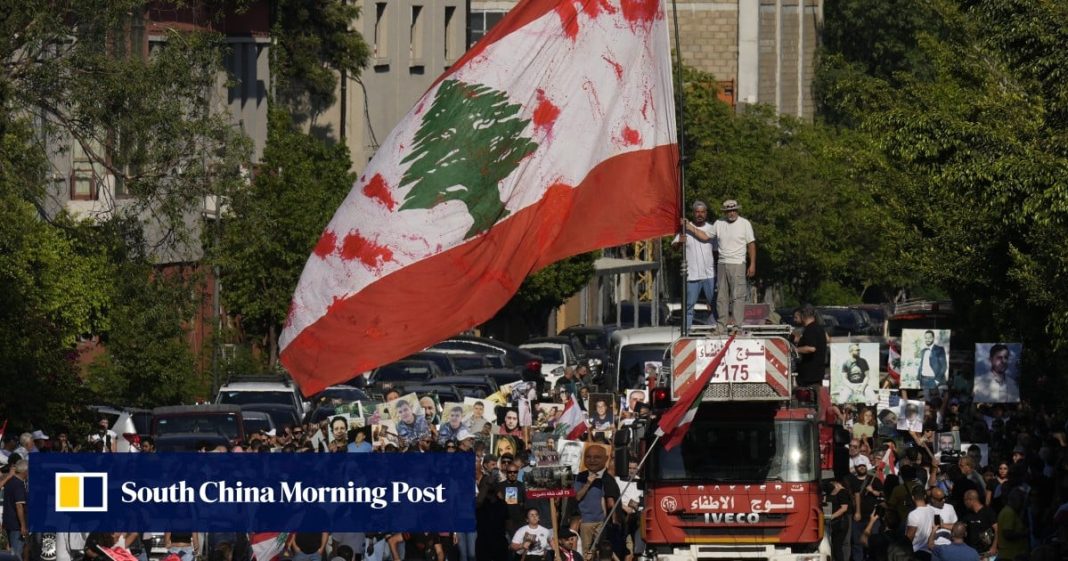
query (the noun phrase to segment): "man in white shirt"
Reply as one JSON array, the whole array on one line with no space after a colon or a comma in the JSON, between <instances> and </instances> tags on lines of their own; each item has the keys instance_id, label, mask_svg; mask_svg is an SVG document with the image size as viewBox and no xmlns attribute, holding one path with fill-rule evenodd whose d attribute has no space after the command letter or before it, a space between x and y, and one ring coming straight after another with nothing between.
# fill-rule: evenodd
<instances>
[{"instance_id":1,"label":"man in white shirt","mask_svg":"<svg viewBox=\"0 0 1068 561\"><path fill-rule=\"evenodd\" d=\"M717 309L717 318L720 323L728 324L728 314L734 324L741 325L744 320L744 306L748 299L748 279L756 275L756 249L755 238L751 223L746 219L739 216L740 206L737 201L731 199L725 201L721 207L726 216L713 224L713 235L718 242L719 259L717 269L718 284Z\"/></svg>"},{"instance_id":2,"label":"man in white shirt","mask_svg":"<svg viewBox=\"0 0 1068 561\"><path fill-rule=\"evenodd\" d=\"M528 524L518 529L513 536L511 542L511 550L521 556L525 554L527 561L535 561L545 559L548 552L551 548L551 542L552 534L550 530L540 525L540 517L537 508L528 508L526 515Z\"/></svg>"},{"instance_id":3,"label":"man in white shirt","mask_svg":"<svg viewBox=\"0 0 1068 561\"><path fill-rule=\"evenodd\" d=\"M954 507L945 501L945 493L940 487L935 487L930 489L930 502L926 508L930 509L934 519L933 523L938 525L934 544L937 545L947 545L952 543L951 532L954 524L959 521Z\"/></svg>"},{"instance_id":4,"label":"man in white shirt","mask_svg":"<svg viewBox=\"0 0 1068 561\"><path fill-rule=\"evenodd\" d=\"M908 514L907 519L906 537L912 541L914 551L919 558L930 560L931 556L928 540L934 523L935 512L927 507L926 492L922 485L917 485L912 492L913 498L916 508Z\"/></svg>"},{"instance_id":5,"label":"man in white shirt","mask_svg":"<svg viewBox=\"0 0 1068 561\"><path fill-rule=\"evenodd\" d=\"M685 242L685 251L687 270L687 287L685 315L685 323L687 330L692 325L695 305L702 291L710 307L714 309L716 264L715 259L716 241L712 224L707 222L708 208L703 201L697 200L692 204L693 222L683 220L682 224L686 235ZM678 234L671 243L676 247L683 243Z\"/></svg>"}]
</instances>

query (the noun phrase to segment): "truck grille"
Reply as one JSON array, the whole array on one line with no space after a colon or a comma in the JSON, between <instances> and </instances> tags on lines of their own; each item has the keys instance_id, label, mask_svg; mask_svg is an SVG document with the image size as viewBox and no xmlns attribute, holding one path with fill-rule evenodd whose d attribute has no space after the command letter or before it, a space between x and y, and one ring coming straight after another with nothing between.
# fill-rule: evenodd
<instances>
[{"instance_id":1,"label":"truck grille","mask_svg":"<svg viewBox=\"0 0 1068 561\"><path fill-rule=\"evenodd\" d=\"M683 532L688 536L715 537L727 537L750 538L754 537L771 538L778 536L783 528L776 527L751 527L742 526L738 527L688 527L682 528Z\"/></svg>"},{"instance_id":2,"label":"truck grille","mask_svg":"<svg viewBox=\"0 0 1068 561\"><path fill-rule=\"evenodd\" d=\"M765 383L717 383L707 385L702 396L703 400L723 401L729 399L767 400L780 401L784 399L782 395L778 394L771 386Z\"/></svg>"}]
</instances>

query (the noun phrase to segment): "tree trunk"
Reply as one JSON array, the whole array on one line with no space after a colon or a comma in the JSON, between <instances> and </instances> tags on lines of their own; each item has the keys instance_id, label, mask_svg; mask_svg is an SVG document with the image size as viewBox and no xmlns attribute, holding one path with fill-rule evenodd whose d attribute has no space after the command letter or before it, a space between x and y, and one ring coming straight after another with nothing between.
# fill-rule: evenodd
<instances>
[{"instance_id":1,"label":"tree trunk","mask_svg":"<svg viewBox=\"0 0 1068 561\"><path fill-rule=\"evenodd\" d=\"M268 337L269 353L269 365L272 367L276 366L278 359L278 337L276 325L272 323L269 327Z\"/></svg>"}]
</instances>

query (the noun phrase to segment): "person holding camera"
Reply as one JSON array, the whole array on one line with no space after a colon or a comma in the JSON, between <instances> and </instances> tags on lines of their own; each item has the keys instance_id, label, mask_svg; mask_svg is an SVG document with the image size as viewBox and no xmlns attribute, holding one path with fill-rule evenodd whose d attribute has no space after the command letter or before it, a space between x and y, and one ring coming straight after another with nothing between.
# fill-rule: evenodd
<instances>
[{"instance_id":1,"label":"person holding camera","mask_svg":"<svg viewBox=\"0 0 1068 561\"><path fill-rule=\"evenodd\" d=\"M883 483L874 474L869 472L871 467L867 458L862 456L863 460L855 463L853 476L850 480L850 490L854 503L854 512L852 522L852 561L865 561L864 547L861 542L862 534L866 525L877 505L882 504L884 500ZM877 524L872 530L878 531Z\"/></svg>"}]
</instances>

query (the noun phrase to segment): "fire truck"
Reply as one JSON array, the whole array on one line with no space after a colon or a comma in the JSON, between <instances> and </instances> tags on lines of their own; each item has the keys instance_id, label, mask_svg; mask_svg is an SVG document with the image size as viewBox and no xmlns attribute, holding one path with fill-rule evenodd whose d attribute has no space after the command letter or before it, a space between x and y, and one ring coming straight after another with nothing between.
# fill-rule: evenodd
<instances>
[{"instance_id":1,"label":"fire truck","mask_svg":"<svg viewBox=\"0 0 1068 561\"><path fill-rule=\"evenodd\" d=\"M645 483L641 524L647 559L666 561L692 561L710 559L745 559L813 561L830 559L829 539L825 540L824 515L820 482L833 448L833 435L819 418L820 398L811 388L795 388L792 379L796 354L787 329L776 326L756 326L739 331L705 390L695 418L681 443L667 451L659 441L650 452L655 437L649 429L641 444L649 454L642 472ZM728 340L724 335L680 337L667 351L658 386L652 391L653 408L661 412L671 406L712 360Z\"/></svg>"}]
</instances>

